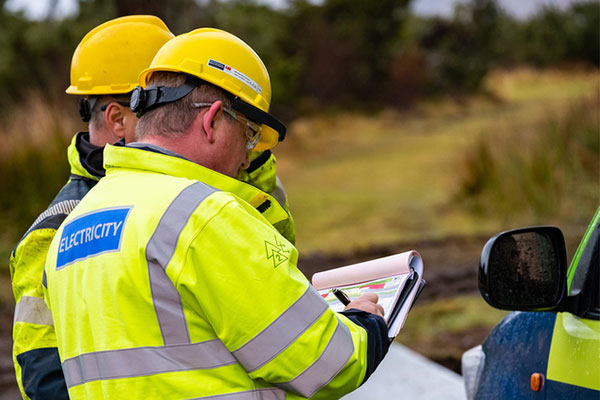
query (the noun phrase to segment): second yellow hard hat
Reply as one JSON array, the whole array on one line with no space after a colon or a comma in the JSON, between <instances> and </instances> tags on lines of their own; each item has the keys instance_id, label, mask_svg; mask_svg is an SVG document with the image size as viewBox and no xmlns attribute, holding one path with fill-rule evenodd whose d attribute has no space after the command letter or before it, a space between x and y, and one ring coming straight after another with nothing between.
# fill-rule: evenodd
<instances>
[{"instance_id":1,"label":"second yellow hard hat","mask_svg":"<svg viewBox=\"0 0 600 400\"><path fill-rule=\"evenodd\" d=\"M71 85L66 89L66 93L78 95L94 95L121 94L131 92L138 84L138 77L141 71L148 67L158 50L167 42L174 37L162 20L157 17L149 15L135 15L117 18L104 23L96 27L86 34L77 47L72 58L71 69Z\"/></svg>"}]
</instances>

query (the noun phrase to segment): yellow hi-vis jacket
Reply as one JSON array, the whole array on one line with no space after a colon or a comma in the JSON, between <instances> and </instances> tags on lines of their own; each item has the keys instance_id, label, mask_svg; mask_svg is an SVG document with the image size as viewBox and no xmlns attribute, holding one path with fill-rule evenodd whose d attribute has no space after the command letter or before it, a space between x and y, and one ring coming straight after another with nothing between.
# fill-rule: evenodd
<instances>
[{"instance_id":1,"label":"yellow hi-vis jacket","mask_svg":"<svg viewBox=\"0 0 600 400\"><path fill-rule=\"evenodd\" d=\"M74 399L118 398L170 399L211 398L220 400L267 399L338 398L359 386L366 372L367 332L344 316L333 312L296 267L297 250L271 226L288 216L275 199L255 188L173 155L162 154L155 148L135 148L107 146L104 153L107 175L89 193L63 223L51 245L45 267L45 297L53 314L60 355L70 397Z\"/></svg>"},{"instance_id":2,"label":"yellow hi-vis jacket","mask_svg":"<svg viewBox=\"0 0 600 400\"><path fill-rule=\"evenodd\" d=\"M87 170L82 163L76 143L84 139L88 132L81 132L74 136L67 152L68 161L70 165L71 177L49 206L35 221L24 235L11 254L9 264L13 292L16 303L13 326L13 360L18 385L23 399L53 399L66 398L67 394L60 366L52 317L43 299L42 276L47 251L58 227L69 213L96 183L99 179Z\"/></svg>"},{"instance_id":3,"label":"yellow hi-vis jacket","mask_svg":"<svg viewBox=\"0 0 600 400\"><path fill-rule=\"evenodd\" d=\"M276 175L276 159L269 149L263 152L250 152L250 158L251 162L247 169L241 170L237 178L258 188L262 191L269 194L276 199L288 214L288 218L275 224L274 227L289 241L293 244L295 243L295 227L293 218L291 214L287 197L281 181Z\"/></svg>"},{"instance_id":4,"label":"yellow hi-vis jacket","mask_svg":"<svg viewBox=\"0 0 600 400\"><path fill-rule=\"evenodd\" d=\"M13 331L13 360L18 386L24 399L64 399L68 397L58 353L51 313L43 300L42 283L42 274L48 249L57 229L69 213L96 183L103 174L101 159L97 160L93 157L90 165L87 158L96 146L89 146L89 133L80 131L73 138L67 152L68 161L70 166L71 177L44 212L43 211L23 236L11 254L9 264L13 291L16 303ZM253 185L272 194L285 207L289 217L274 225L287 239L293 241L295 236L293 220L290 214L285 193L276 174L274 157L269 151L253 155L251 166L240 178Z\"/></svg>"}]
</instances>

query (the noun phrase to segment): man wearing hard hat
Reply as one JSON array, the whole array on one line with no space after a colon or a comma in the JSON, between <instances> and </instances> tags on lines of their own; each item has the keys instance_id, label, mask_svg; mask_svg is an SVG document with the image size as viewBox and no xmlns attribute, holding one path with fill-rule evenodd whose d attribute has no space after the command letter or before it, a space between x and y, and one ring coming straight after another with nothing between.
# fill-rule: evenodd
<instances>
[{"instance_id":1,"label":"man wearing hard hat","mask_svg":"<svg viewBox=\"0 0 600 400\"><path fill-rule=\"evenodd\" d=\"M9 261L13 290L16 302L13 330L13 358L18 385L24 398L39 399L64 399L68 397L57 348L52 316L43 299L42 284L42 272L48 248L57 228L69 213L105 173L102 163L102 153L104 145L124 139L128 141L133 140L137 119L129 107L130 92L136 87L138 74L148 66L160 47L174 36L158 17L141 15L118 18L102 24L91 30L79 44L72 58L71 71L71 85L65 90L68 94L83 96L79 103L79 111L83 121L88 122L89 132L80 132L74 136L68 150L68 159L71 171L70 179L47 208L35 221L22 238L12 253Z\"/></svg>"},{"instance_id":2,"label":"man wearing hard hat","mask_svg":"<svg viewBox=\"0 0 600 400\"><path fill-rule=\"evenodd\" d=\"M257 54L243 41L224 31L206 28L180 35L166 43L140 77L140 85L131 95L131 108L141 117L136 129L136 143L105 147L104 159L106 175L65 219L51 244L44 272L44 294L52 312L61 361L71 399L117 398L176 399L202 398L219 400L266 399L339 398L364 382L380 362L390 345L381 308L372 297L363 297L351 303L345 314L334 313L297 268L298 250L273 227L289 215L274 197L234 178L249 165L249 151L266 151L285 138L285 126L269 113L271 90L268 72Z\"/></svg>"}]
</instances>

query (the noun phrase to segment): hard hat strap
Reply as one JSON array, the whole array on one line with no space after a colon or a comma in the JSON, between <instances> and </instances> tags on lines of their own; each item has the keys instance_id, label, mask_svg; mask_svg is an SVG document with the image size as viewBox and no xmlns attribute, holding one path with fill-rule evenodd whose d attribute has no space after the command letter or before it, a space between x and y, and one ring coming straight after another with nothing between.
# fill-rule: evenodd
<instances>
[{"instance_id":1,"label":"hard hat strap","mask_svg":"<svg viewBox=\"0 0 600 400\"><path fill-rule=\"evenodd\" d=\"M96 104L100 97L104 97L104 95L96 95L97 96L91 96L85 97L80 99L78 104L79 112L81 117L84 122L89 122L92 116L92 112ZM107 107L110 102L116 102L122 106L129 107L129 102L118 101L119 98L126 98L128 101L130 97L130 93L122 93L124 94L105 95L114 99L108 103L103 105L100 109L101 111L105 111Z\"/></svg>"},{"instance_id":2,"label":"hard hat strap","mask_svg":"<svg viewBox=\"0 0 600 400\"><path fill-rule=\"evenodd\" d=\"M89 122L91 118L93 108L98 98L96 97L85 97L80 99L78 105L78 109L81 119L85 122Z\"/></svg>"},{"instance_id":3,"label":"hard hat strap","mask_svg":"<svg viewBox=\"0 0 600 400\"><path fill-rule=\"evenodd\" d=\"M130 107L132 111L137 113L138 118L142 116L145 112L164 104L176 101L186 96L195 88L203 84L209 83L190 75L186 75L186 79L183 85L176 87L149 85L145 89L139 86L134 89L131 96ZM286 133L286 126L270 114L244 101L237 96L232 99L232 109L239 112L255 123L268 125L278 133L278 141L283 141Z\"/></svg>"},{"instance_id":4,"label":"hard hat strap","mask_svg":"<svg viewBox=\"0 0 600 400\"><path fill-rule=\"evenodd\" d=\"M161 105L176 101L188 95L191 91L203 82L197 78L188 75L184 84L178 87L157 86L155 85L148 86L144 89L139 86L134 89L131 99L130 107L132 111L137 113L138 119L145 112Z\"/></svg>"}]
</instances>

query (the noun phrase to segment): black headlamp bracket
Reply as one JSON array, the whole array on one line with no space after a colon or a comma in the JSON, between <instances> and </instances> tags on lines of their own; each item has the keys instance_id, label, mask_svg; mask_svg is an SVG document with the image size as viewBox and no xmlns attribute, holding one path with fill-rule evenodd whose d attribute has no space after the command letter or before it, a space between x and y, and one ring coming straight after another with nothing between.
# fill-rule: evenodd
<instances>
[{"instance_id":1,"label":"black headlamp bracket","mask_svg":"<svg viewBox=\"0 0 600 400\"><path fill-rule=\"evenodd\" d=\"M130 105L130 109L135 112L138 118L142 116L145 112L164 104L176 101L186 96L195 88L200 85L202 81L197 78L188 75L184 84L178 87L157 86L155 85L147 86L145 89L140 86L136 87L131 94Z\"/></svg>"},{"instance_id":2,"label":"black headlamp bracket","mask_svg":"<svg viewBox=\"0 0 600 400\"><path fill-rule=\"evenodd\" d=\"M80 99L78 105L78 109L81 119L85 122L89 122L91 118L92 114L92 110L97 100L97 97L85 97Z\"/></svg>"}]
</instances>

